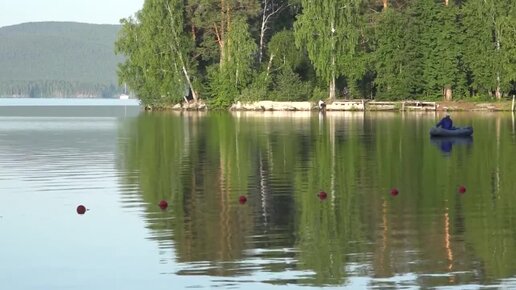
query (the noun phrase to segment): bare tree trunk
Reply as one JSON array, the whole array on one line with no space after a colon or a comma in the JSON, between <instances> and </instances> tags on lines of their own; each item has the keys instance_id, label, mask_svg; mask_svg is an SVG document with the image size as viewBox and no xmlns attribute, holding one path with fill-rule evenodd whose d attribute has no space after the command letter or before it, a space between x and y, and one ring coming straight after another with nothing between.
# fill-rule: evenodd
<instances>
[{"instance_id":1,"label":"bare tree trunk","mask_svg":"<svg viewBox=\"0 0 516 290\"><path fill-rule=\"evenodd\" d=\"M173 41L174 43L169 44L170 47L172 51L176 53L181 63L182 70L185 78L192 93L192 95L194 102L198 102L198 97L196 92L191 82L189 73L188 73L184 59L181 51L179 48L179 38L175 29L173 29L173 37L174 37ZM171 18L173 16L172 11L170 5L167 4L167 9L170 15ZM173 22L171 27L173 28Z\"/></svg>"},{"instance_id":2,"label":"bare tree trunk","mask_svg":"<svg viewBox=\"0 0 516 290\"><path fill-rule=\"evenodd\" d=\"M451 85L445 85L443 89L443 96L445 101L452 101L452 90ZM444 0L445 6L448 6L449 2L449 0Z\"/></svg>"},{"instance_id":3,"label":"bare tree trunk","mask_svg":"<svg viewBox=\"0 0 516 290\"><path fill-rule=\"evenodd\" d=\"M182 67L184 75L189 87L191 92L192 92L192 97L195 103L196 102L198 101L198 97L196 92L191 82L190 77L187 70L185 66L183 64L183 67Z\"/></svg>"},{"instance_id":4,"label":"bare tree trunk","mask_svg":"<svg viewBox=\"0 0 516 290\"><path fill-rule=\"evenodd\" d=\"M329 89L329 99L332 101L334 101L336 97L336 84L335 75L333 72L332 80L331 78Z\"/></svg>"},{"instance_id":5,"label":"bare tree trunk","mask_svg":"<svg viewBox=\"0 0 516 290\"><path fill-rule=\"evenodd\" d=\"M335 49L335 43L333 40L335 32L335 28L333 20L331 23L332 47L331 64L331 76L329 92L329 98L331 101L335 100L336 96L336 81L335 72L336 68Z\"/></svg>"},{"instance_id":6,"label":"bare tree trunk","mask_svg":"<svg viewBox=\"0 0 516 290\"><path fill-rule=\"evenodd\" d=\"M495 94L495 96L497 100L501 100L502 96L502 94L500 86L498 85L496 89ZM497 80L497 81L499 85L499 77L498 75Z\"/></svg>"},{"instance_id":7,"label":"bare tree trunk","mask_svg":"<svg viewBox=\"0 0 516 290\"><path fill-rule=\"evenodd\" d=\"M220 56L219 63L221 69L226 61L226 57L225 36L227 27L229 27L229 9L226 5L226 0L221 0L220 3L221 15L220 24L218 27L215 23L213 26L216 37L217 42L219 46Z\"/></svg>"},{"instance_id":8,"label":"bare tree trunk","mask_svg":"<svg viewBox=\"0 0 516 290\"><path fill-rule=\"evenodd\" d=\"M264 48L265 44L265 34L268 29L269 29L268 24L271 19L271 17L280 11L285 7L287 7L285 5L281 5L281 6L275 9L274 0L263 0L262 16L262 20L260 30L259 53L258 59L259 63L261 63L263 59Z\"/></svg>"},{"instance_id":9,"label":"bare tree trunk","mask_svg":"<svg viewBox=\"0 0 516 290\"><path fill-rule=\"evenodd\" d=\"M443 94L445 102L446 101L452 101L452 90L450 85L446 85L443 89Z\"/></svg>"},{"instance_id":10,"label":"bare tree trunk","mask_svg":"<svg viewBox=\"0 0 516 290\"><path fill-rule=\"evenodd\" d=\"M195 43L197 37L196 34L196 29L194 25L192 25L191 29L192 39Z\"/></svg>"},{"instance_id":11,"label":"bare tree trunk","mask_svg":"<svg viewBox=\"0 0 516 290\"><path fill-rule=\"evenodd\" d=\"M267 18L266 14L268 9L268 0L264 0L264 4L262 10L262 21L260 31L259 53L258 62L260 63L262 62L264 46L264 40L266 28L266 24Z\"/></svg>"},{"instance_id":12,"label":"bare tree trunk","mask_svg":"<svg viewBox=\"0 0 516 290\"><path fill-rule=\"evenodd\" d=\"M219 44L220 57L219 61L221 68L224 62L225 54L224 52L225 48L223 36L221 32L217 26L215 25L214 24L214 29L217 42L218 46Z\"/></svg>"},{"instance_id":13,"label":"bare tree trunk","mask_svg":"<svg viewBox=\"0 0 516 290\"><path fill-rule=\"evenodd\" d=\"M270 70L272 66L272 62L274 57L274 54L271 54L269 60L266 72L266 75L267 79L270 73Z\"/></svg>"},{"instance_id":14,"label":"bare tree trunk","mask_svg":"<svg viewBox=\"0 0 516 290\"><path fill-rule=\"evenodd\" d=\"M224 14L226 19L225 20L225 30L228 35L230 33L231 25L231 7L230 5L232 4L227 4L226 14L225 12ZM226 50L225 61L230 62L231 62L231 54L229 53L232 49L230 46L231 43L229 42L226 43ZM226 39L225 37L224 35L224 39Z\"/></svg>"},{"instance_id":15,"label":"bare tree trunk","mask_svg":"<svg viewBox=\"0 0 516 290\"><path fill-rule=\"evenodd\" d=\"M388 0L382 0L383 6L383 11L387 10L388 6Z\"/></svg>"},{"instance_id":16,"label":"bare tree trunk","mask_svg":"<svg viewBox=\"0 0 516 290\"><path fill-rule=\"evenodd\" d=\"M496 74L496 87L495 96L497 100L500 100L502 96L500 82L501 84L500 77L500 71L498 70ZM497 53L500 53L500 44L499 35L500 34L496 33L496 49Z\"/></svg>"}]
</instances>

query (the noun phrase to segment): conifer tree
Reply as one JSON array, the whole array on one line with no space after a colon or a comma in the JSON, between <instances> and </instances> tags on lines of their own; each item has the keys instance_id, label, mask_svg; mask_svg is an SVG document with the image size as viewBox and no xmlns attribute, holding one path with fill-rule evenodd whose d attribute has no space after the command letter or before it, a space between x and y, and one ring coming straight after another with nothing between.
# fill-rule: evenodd
<instances>
[{"instance_id":1,"label":"conifer tree","mask_svg":"<svg viewBox=\"0 0 516 290\"><path fill-rule=\"evenodd\" d=\"M516 22L515 18L516 4L514 1L506 0L468 0L462 8L465 40L465 59L469 70L472 94L479 95L487 94L500 99L504 92L508 92L511 88L514 89L515 76L516 76L515 56Z\"/></svg>"},{"instance_id":2,"label":"conifer tree","mask_svg":"<svg viewBox=\"0 0 516 290\"><path fill-rule=\"evenodd\" d=\"M433 0L417 0L414 8L421 12L415 15L420 18L420 33L416 37L423 55L422 86L423 96L433 98L441 96L447 100L452 100L453 89L457 88L457 91L463 91L464 75L460 70L459 60L460 54L459 44L460 40L460 35L456 21L456 10L453 4L446 6L446 2L437 2Z\"/></svg>"},{"instance_id":3,"label":"conifer tree","mask_svg":"<svg viewBox=\"0 0 516 290\"><path fill-rule=\"evenodd\" d=\"M407 27L407 20L404 14L394 9L388 9L377 16L375 33L376 45L373 54L373 62L376 75L375 83L377 87L377 98L382 99L398 99L406 97L410 95L408 82L410 74L407 68L408 58L407 45L409 41Z\"/></svg>"}]
</instances>

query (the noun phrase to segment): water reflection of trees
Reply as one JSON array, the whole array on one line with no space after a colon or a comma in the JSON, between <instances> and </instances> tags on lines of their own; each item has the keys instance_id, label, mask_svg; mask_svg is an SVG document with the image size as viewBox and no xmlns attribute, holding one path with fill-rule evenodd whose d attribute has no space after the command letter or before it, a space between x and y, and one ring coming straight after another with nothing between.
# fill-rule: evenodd
<instances>
[{"instance_id":1,"label":"water reflection of trees","mask_svg":"<svg viewBox=\"0 0 516 290\"><path fill-rule=\"evenodd\" d=\"M516 184L510 176L516 167L507 154L515 153L510 137L498 133L497 143L481 136L500 124L482 119L471 119L475 128L475 150L456 150L447 158L442 158L428 140L427 127L434 122L428 118L404 119L395 114L382 117L356 114L318 118L269 118L210 113L206 114L158 114L144 115L134 123L128 132L122 167L128 172L138 172L138 179L126 181L139 184L144 199L148 204L146 220L155 237L163 247L174 245L177 262L201 262L207 264L201 268L184 268L182 274L240 275L257 270L253 262L259 260L262 271L308 270L315 274L296 279L297 283L319 285L344 283L349 275L365 275L378 278L391 277L399 273L438 274L443 276L420 276L417 283L427 287L449 284L491 281L498 278L514 276L516 269L510 261L514 258L515 224L515 197L509 193L516 188ZM171 210L161 213L155 206L162 199L171 200ZM456 195L456 186L463 183L469 186L467 196ZM386 194L391 186L399 187L401 195L394 199ZM314 195L321 190L329 192L328 200L321 202ZM249 201L244 207L238 204L238 195L248 195ZM491 179L494 171L497 179L496 196ZM478 152L496 152L496 158ZM387 286L373 279L372 285ZM351 270L350 265L359 266L359 270Z\"/></svg>"}]
</instances>

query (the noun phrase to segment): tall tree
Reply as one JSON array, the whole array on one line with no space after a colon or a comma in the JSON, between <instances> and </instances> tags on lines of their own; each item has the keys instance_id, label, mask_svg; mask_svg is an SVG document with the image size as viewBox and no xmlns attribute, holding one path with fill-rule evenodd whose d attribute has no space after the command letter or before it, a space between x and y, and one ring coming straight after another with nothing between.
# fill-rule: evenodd
<instances>
[{"instance_id":1,"label":"tall tree","mask_svg":"<svg viewBox=\"0 0 516 290\"><path fill-rule=\"evenodd\" d=\"M265 46L265 41L266 33L270 28L270 23L275 15L276 15L283 9L287 6L287 3L282 2L278 0L262 0L261 18L260 31L259 42L258 51L259 49L258 56L258 62L260 63L262 62Z\"/></svg>"},{"instance_id":2,"label":"tall tree","mask_svg":"<svg viewBox=\"0 0 516 290\"><path fill-rule=\"evenodd\" d=\"M362 0L323 0L317 1L305 0L301 0L303 12L298 16L295 26L296 45L301 46L306 46L308 56L316 69L317 74L329 85L329 99L334 100L336 96L336 79L345 73L346 66L346 62L349 62L355 53L357 47L359 36L357 26L359 15L359 8Z\"/></svg>"},{"instance_id":3,"label":"tall tree","mask_svg":"<svg viewBox=\"0 0 516 290\"><path fill-rule=\"evenodd\" d=\"M268 44L269 63L266 71L268 76L272 68L274 67L277 69L287 66L292 69L296 69L301 63L304 60L305 56L297 47L291 44L296 41L292 31L285 30L275 34L271 39Z\"/></svg>"},{"instance_id":4,"label":"tall tree","mask_svg":"<svg viewBox=\"0 0 516 290\"><path fill-rule=\"evenodd\" d=\"M516 21L514 15L516 11L516 2L508 0L468 0L462 9L463 15L464 33L467 45L465 51L465 56L471 77L471 87L473 94L479 94L487 93L500 99L504 92L508 92L511 88L511 83L515 82L516 69L514 63L515 58L514 53L516 45L514 41L516 38L515 33Z\"/></svg>"},{"instance_id":5,"label":"tall tree","mask_svg":"<svg viewBox=\"0 0 516 290\"><path fill-rule=\"evenodd\" d=\"M147 0L141 11L137 13L136 18L123 19L121 32L115 46L116 53L126 55L126 61L119 66L119 75L120 81L125 83L138 94L144 104L159 105L176 102L186 95L190 91L195 101L197 101L197 94L191 80L195 66L189 62L192 49L192 42L185 30L185 21L183 17L184 6L181 0Z\"/></svg>"},{"instance_id":6,"label":"tall tree","mask_svg":"<svg viewBox=\"0 0 516 290\"><path fill-rule=\"evenodd\" d=\"M198 35L201 39L201 46L213 49L213 42L214 40L218 51L218 64L222 67L231 59L226 56L227 51L226 47L231 28L234 27L233 22L242 18L246 20L259 14L260 10L260 5L258 0L189 0L189 8L191 15L192 26L197 28Z\"/></svg>"},{"instance_id":7,"label":"tall tree","mask_svg":"<svg viewBox=\"0 0 516 290\"><path fill-rule=\"evenodd\" d=\"M259 0L189 0L187 9L191 22L192 31L195 31L194 37L196 41L196 54L201 57L199 70L205 72L205 84L207 90L213 99L212 105L219 107L229 106L231 102L248 83L249 76L254 65L253 61L256 57L256 45L250 34L249 21L259 15L260 9Z\"/></svg>"},{"instance_id":8,"label":"tall tree","mask_svg":"<svg viewBox=\"0 0 516 290\"><path fill-rule=\"evenodd\" d=\"M414 2L412 9L420 12L412 14L420 19L420 34L412 36L417 40L419 49L422 51L423 60L422 81L422 89L424 96L433 98L442 97L446 100L451 100L453 89L456 87L458 92L463 91L465 75L460 69L460 35L457 23L457 10L454 4L449 4L447 7L445 2L437 2L433 0L418 0Z\"/></svg>"},{"instance_id":9,"label":"tall tree","mask_svg":"<svg viewBox=\"0 0 516 290\"><path fill-rule=\"evenodd\" d=\"M197 102L198 99L196 91L193 86L190 74L188 68L188 61L187 57L191 54L192 44L184 30L186 26L183 19L184 15L184 11L183 2L177 0L172 3L165 1L165 8L168 13L169 25L167 28L166 24L164 27L169 29L170 33L170 36L168 44L172 54L175 55L176 65L180 66L184 76L184 79L188 85L194 101ZM184 47L189 48L186 53Z\"/></svg>"},{"instance_id":10,"label":"tall tree","mask_svg":"<svg viewBox=\"0 0 516 290\"><path fill-rule=\"evenodd\" d=\"M377 87L377 97L381 99L387 99L391 100L411 98L420 92L418 88L420 84L420 77L422 74L422 53L416 40L421 26L417 17L412 17L409 11L402 10L388 9L377 16L376 20L375 31L376 46L373 55L374 68L376 72L376 76L375 83Z\"/></svg>"},{"instance_id":11,"label":"tall tree","mask_svg":"<svg viewBox=\"0 0 516 290\"><path fill-rule=\"evenodd\" d=\"M462 67L462 38L460 34L458 19L459 10L457 6L447 0L444 0L444 6L440 7L438 15L441 29L438 32L436 41L437 43L437 50L440 61L439 71L437 84L442 93L443 99L449 101L453 99L454 90L457 95L465 95L465 73Z\"/></svg>"},{"instance_id":12,"label":"tall tree","mask_svg":"<svg viewBox=\"0 0 516 290\"><path fill-rule=\"evenodd\" d=\"M245 19L241 16L234 19L227 33L225 42L220 54L224 57L219 65L212 68L210 79L210 89L212 94L216 99L215 106L220 107L229 107L234 99L239 93L244 88L251 82L253 60L256 52L256 45L249 32L249 28Z\"/></svg>"}]
</instances>

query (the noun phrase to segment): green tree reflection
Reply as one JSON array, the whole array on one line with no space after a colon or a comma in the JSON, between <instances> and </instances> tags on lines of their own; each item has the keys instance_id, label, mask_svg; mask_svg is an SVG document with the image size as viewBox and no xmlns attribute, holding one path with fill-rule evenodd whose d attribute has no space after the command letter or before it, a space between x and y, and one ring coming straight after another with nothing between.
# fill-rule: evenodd
<instances>
[{"instance_id":1,"label":"green tree reflection","mask_svg":"<svg viewBox=\"0 0 516 290\"><path fill-rule=\"evenodd\" d=\"M516 179L511 176L516 170L513 160L516 149L509 116L458 115L455 122L471 124L475 127L474 141L471 145L456 146L451 154L445 156L429 141L428 128L435 123L434 115L349 113L323 116L298 114L276 118L274 113L181 113L144 114L121 131L123 143L120 165L127 174L124 183L138 186L146 205L146 221L156 240L164 247L174 247L176 260L187 265L180 273L237 276L259 271L276 272L302 271L298 277L272 278L269 282L315 285L346 284L350 275L383 278L405 273L415 273L418 279L412 282L424 287L473 283L489 283L516 275L516 213ZM160 199L171 200L171 209L162 213L156 206ZM397 187L401 194L395 198L388 194L391 187ZM247 205L238 204L239 195L248 195ZM320 190L328 193L327 200L319 200L317 194ZM468 191L462 195L456 192L459 185L465 185ZM380 280L372 279L370 285L389 286Z\"/></svg>"}]
</instances>

